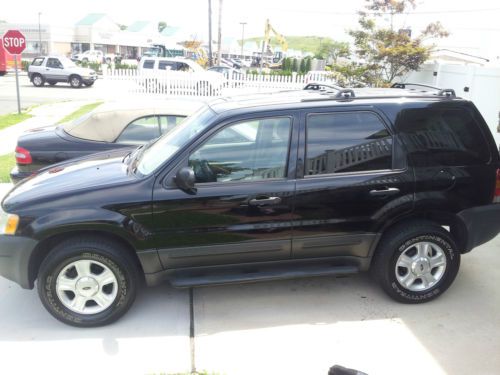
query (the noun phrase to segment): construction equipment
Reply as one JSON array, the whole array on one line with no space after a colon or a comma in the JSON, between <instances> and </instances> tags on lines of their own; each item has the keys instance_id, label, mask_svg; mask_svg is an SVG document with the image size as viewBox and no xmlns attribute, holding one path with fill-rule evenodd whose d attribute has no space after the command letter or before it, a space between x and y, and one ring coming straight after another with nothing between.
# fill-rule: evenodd
<instances>
[{"instance_id":1,"label":"construction equipment","mask_svg":"<svg viewBox=\"0 0 500 375\"><path fill-rule=\"evenodd\" d=\"M267 67L273 69L281 68L282 62L288 49L288 44L284 36L275 30L270 23L269 19L267 18L265 26L264 38L262 42L262 49L260 65L262 69L262 67ZM273 53L271 45L271 31L274 35L274 37L281 47L281 51L277 51Z\"/></svg>"},{"instance_id":2,"label":"construction equipment","mask_svg":"<svg viewBox=\"0 0 500 375\"><path fill-rule=\"evenodd\" d=\"M201 66L206 68L208 61L208 56L205 50L202 46L201 41L192 40L179 43L182 45L188 50L187 57L197 62Z\"/></svg>"}]
</instances>

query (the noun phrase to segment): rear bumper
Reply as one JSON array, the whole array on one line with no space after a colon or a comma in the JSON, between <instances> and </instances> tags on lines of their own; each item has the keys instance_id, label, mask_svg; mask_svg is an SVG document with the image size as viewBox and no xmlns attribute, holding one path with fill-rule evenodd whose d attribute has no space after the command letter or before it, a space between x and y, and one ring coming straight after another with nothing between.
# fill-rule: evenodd
<instances>
[{"instance_id":1,"label":"rear bumper","mask_svg":"<svg viewBox=\"0 0 500 375\"><path fill-rule=\"evenodd\" d=\"M467 233L467 240L464 252L470 251L474 248L483 244L495 238L500 232L500 204L490 204L490 205L475 207L461 211L458 215L466 227Z\"/></svg>"},{"instance_id":2,"label":"rear bumper","mask_svg":"<svg viewBox=\"0 0 500 375\"><path fill-rule=\"evenodd\" d=\"M19 171L19 169L16 165L11 171L10 173L10 177L13 183L17 183L33 174L33 172L25 172Z\"/></svg>"},{"instance_id":3,"label":"rear bumper","mask_svg":"<svg viewBox=\"0 0 500 375\"><path fill-rule=\"evenodd\" d=\"M14 236L0 235L0 275L7 279L15 282L25 289L33 289L33 284L29 279L29 261L32 253L35 248L37 241L26 237Z\"/></svg>"}]
</instances>

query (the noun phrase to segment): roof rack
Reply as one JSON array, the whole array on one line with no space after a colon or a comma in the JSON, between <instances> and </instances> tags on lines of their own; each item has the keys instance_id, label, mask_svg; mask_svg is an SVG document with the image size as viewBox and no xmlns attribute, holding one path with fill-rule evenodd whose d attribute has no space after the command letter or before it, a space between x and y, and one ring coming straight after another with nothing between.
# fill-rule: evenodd
<instances>
[{"instance_id":1,"label":"roof rack","mask_svg":"<svg viewBox=\"0 0 500 375\"><path fill-rule=\"evenodd\" d=\"M439 96L444 96L450 98L456 98L456 94L454 90L452 89L443 89L441 88L428 85L413 83L406 83L398 82L400 83L395 83L390 87L392 88L407 89L407 86L414 86L426 88L438 91L436 95ZM413 89L408 89L411 90Z\"/></svg>"},{"instance_id":2,"label":"roof rack","mask_svg":"<svg viewBox=\"0 0 500 375\"><path fill-rule=\"evenodd\" d=\"M339 90L343 89L342 88L338 86L319 82L311 82L306 85L303 89L304 90L323 91L328 91L328 89Z\"/></svg>"}]
</instances>

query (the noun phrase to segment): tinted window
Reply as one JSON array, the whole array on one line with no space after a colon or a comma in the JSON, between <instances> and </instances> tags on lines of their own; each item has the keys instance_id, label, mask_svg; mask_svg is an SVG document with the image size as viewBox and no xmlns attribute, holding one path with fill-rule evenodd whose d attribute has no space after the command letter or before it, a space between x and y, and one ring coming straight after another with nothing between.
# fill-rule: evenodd
<instances>
[{"instance_id":1,"label":"tinted window","mask_svg":"<svg viewBox=\"0 0 500 375\"><path fill-rule=\"evenodd\" d=\"M165 115L161 115L160 117L159 115L161 129L161 133L163 134L171 130L177 125L184 120L185 116Z\"/></svg>"},{"instance_id":2,"label":"tinted window","mask_svg":"<svg viewBox=\"0 0 500 375\"><path fill-rule=\"evenodd\" d=\"M62 65L58 59L54 58L49 58L47 62L46 66L52 68L62 68Z\"/></svg>"},{"instance_id":3,"label":"tinted window","mask_svg":"<svg viewBox=\"0 0 500 375\"><path fill-rule=\"evenodd\" d=\"M168 61L159 61L159 64L158 69L163 70L167 70L167 67L170 67L171 70L176 70L176 66L177 64L176 62Z\"/></svg>"},{"instance_id":4,"label":"tinted window","mask_svg":"<svg viewBox=\"0 0 500 375\"><path fill-rule=\"evenodd\" d=\"M160 136L158 121L157 116L148 116L136 120L129 124L122 132L116 141L117 143L134 144L138 144L145 143Z\"/></svg>"},{"instance_id":5,"label":"tinted window","mask_svg":"<svg viewBox=\"0 0 500 375\"><path fill-rule=\"evenodd\" d=\"M392 165L392 139L382 122L375 114L367 112L353 112L347 113L313 114L307 117L307 124L306 175L313 175L346 172L390 169Z\"/></svg>"},{"instance_id":6,"label":"tinted window","mask_svg":"<svg viewBox=\"0 0 500 375\"><path fill-rule=\"evenodd\" d=\"M403 139L416 165L431 165L435 164L450 165L469 165L486 163L490 158L489 149L484 137L471 113L465 109L456 108L452 109L410 109L402 111L402 115L398 120L398 127L403 134Z\"/></svg>"},{"instance_id":7,"label":"tinted window","mask_svg":"<svg viewBox=\"0 0 500 375\"><path fill-rule=\"evenodd\" d=\"M145 60L143 63L143 68L146 69L153 69L154 67L155 61L153 60Z\"/></svg>"},{"instance_id":8,"label":"tinted window","mask_svg":"<svg viewBox=\"0 0 500 375\"><path fill-rule=\"evenodd\" d=\"M41 66L44 60L44 58L36 58L32 61L32 65L35 66Z\"/></svg>"},{"instance_id":9,"label":"tinted window","mask_svg":"<svg viewBox=\"0 0 500 375\"><path fill-rule=\"evenodd\" d=\"M223 129L214 135L189 157L189 164L194 170L197 183L259 180L273 178L284 178L286 174L291 123L290 118L269 118L248 122L244 122L232 125ZM228 134L237 134L240 138L231 143L228 139Z\"/></svg>"}]
</instances>

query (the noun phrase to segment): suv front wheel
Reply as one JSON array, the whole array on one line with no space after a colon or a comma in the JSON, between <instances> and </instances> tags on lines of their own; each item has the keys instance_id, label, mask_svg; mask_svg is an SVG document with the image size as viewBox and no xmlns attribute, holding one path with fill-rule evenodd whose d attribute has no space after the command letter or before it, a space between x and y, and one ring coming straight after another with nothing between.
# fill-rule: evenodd
<instances>
[{"instance_id":1,"label":"suv front wheel","mask_svg":"<svg viewBox=\"0 0 500 375\"><path fill-rule=\"evenodd\" d=\"M420 303L432 300L445 292L455 279L460 265L460 253L450 233L438 225L428 221L415 221L394 228L384 235L378 247L372 266L372 273L388 295L399 302L410 303Z\"/></svg>"},{"instance_id":2,"label":"suv front wheel","mask_svg":"<svg viewBox=\"0 0 500 375\"><path fill-rule=\"evenodd\" d=\"M72 239L64 241L55 247L44 260L40 267L38 278L38 292L43 305L54 317L67 324L79 327L90 327L106 325L120 318L130 307L134 301L139 278L136 265L128 254L127 250L107 239L95 238L86 239Z\"/></svg>"}]
</instances>

